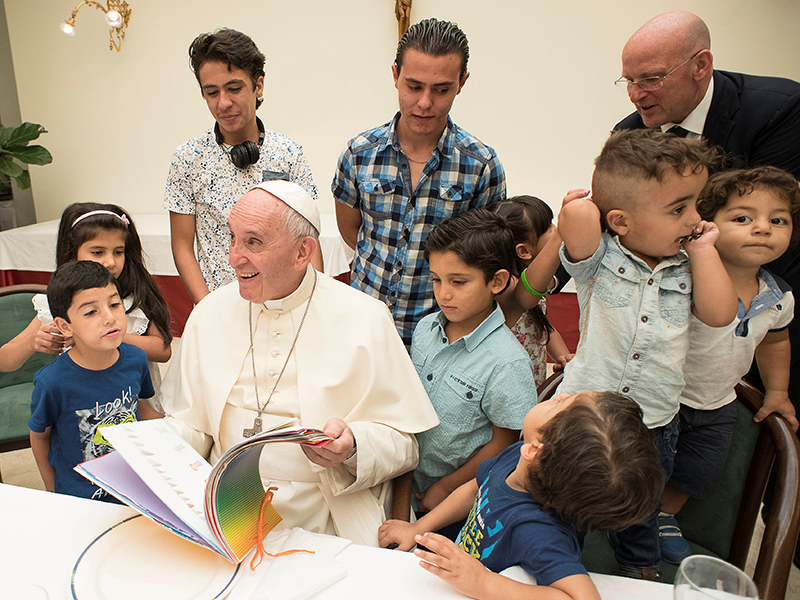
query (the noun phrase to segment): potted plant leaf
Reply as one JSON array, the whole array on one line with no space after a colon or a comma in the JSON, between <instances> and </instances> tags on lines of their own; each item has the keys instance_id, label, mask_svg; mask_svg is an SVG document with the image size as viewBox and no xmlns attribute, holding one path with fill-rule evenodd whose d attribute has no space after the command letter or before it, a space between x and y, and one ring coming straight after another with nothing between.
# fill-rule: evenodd
<instances>
[{"instance_id":1,"label":"potted plant leaf","mask_svg":"<svg viewBox=\"0 0 800 600\"><path fill-rule=\"evenodd\" d=\"M13 159L25 164L43 165L52 162L52 154L41 145L27 145L32 141L36 139L43 133L47 132L42 125L26 122L16 128L10 128L0 125L0 174L15 180L20 189L27 189L31 185L29 172L16 163Z\"/></svg>"}]
</instances>

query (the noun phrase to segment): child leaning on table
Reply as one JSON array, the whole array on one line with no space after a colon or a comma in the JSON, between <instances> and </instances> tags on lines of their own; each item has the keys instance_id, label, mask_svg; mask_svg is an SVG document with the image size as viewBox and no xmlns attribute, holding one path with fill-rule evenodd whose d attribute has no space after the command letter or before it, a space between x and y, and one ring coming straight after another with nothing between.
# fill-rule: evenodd
<instances>
[{"instance_id":1,"label":"child leaning on table","mask_svg":"<svg viewBox=\"0 0 800 600\"><path fill-rule=\"evenodd\" d=\"M591 198L586 190L573 190L566 195L557 226L564 243L561 250L561 262L575 281L580 311L581 338L576 356L567 364L559 392L575 393L590 388L618 391L631 397L642 407L643 417L659 450L667 477L671 474L677 428L678 399L684 385L682 372L686 354L690 313L710 327L726 326L736 317L737 297L714 244L720 231L715 224L701 221L695 205L715 155L702 141L687 140L657 131L647 129L612 132L595 162ZM610 535L622 576L660 580L657 511L643 523ZM703 234L693 241L692 234Z\"/></svg>"},{"instance_id":2,"label":"child leaning on table","mask_svg":"<svg viewBox=\"0 0 800 600\"><path fill-rule=\"evenodd\" d=\"M754 417L758 422L774 411L783 416L796 431L798 424L788 393L791 348L787 329L793 318L794 300L788 285L762 267L784 254L789 245L800 240L800 189L793 175L774 167L759 167L718 173L710 178L697 204L701 217L715 223L719 229L716 247L739 297L737 318L726 327L712 328L692 316L689 326L689 346L684 373L686 385L680 398L679 434L673 470L662 497L663 507L659 519L661 554L665 560L677 563L692 553L674 517L690 497L703 497L714 484L723 468L729 451L737 418L734 387L749 370L754 356L765 388L764 405Z\"/></svg>"},{"instance_id":3,"label":"child leaning on table","mask_svg":"<svg viewBox=\"0 0 800 600\"><path fill-rule=\"evenodd\" d=\"M525 414L536 401L536 387L532 363L527 353L505 324L505 317L495 298L507 287L515 258L513 235L502 218L483 208L476 208L448 219L433 228L426 240L424 255L429 264L435 297L440 310L423 318L416 327L412 339L411 358L440 420L440 425L417 435L420 459L412 481L419 512L430 511L460 485L474 478L478 465L518 440Z\"/></svg>"},{"instance_id":4,"label":"child leaning on table","mask_svg":"<svg viewBox=\"0 0 800 600\"><path fill-rule=\"evenodd\" d=\"M561 394L532 408L525 419L522 440L479 467L476 478L457 489L439 506L416 522L388 521L379 529L379 545L398 544L398 548L406 551L418 543L433 552L415 551L422 567L447 581L463 594L480 599L539 598L557 590L572 599L600 598L581 561L581 531L620 529L642 520L655 509L665 478L657 451L642 420L641 409L630 399L614 392L586 392L575 395ZM466 516L467 520L455 544L431 532ZM536 587L515 581L497 573L517 564L538 581Z\"/></svg>"},{"instance_id":5,"label":"child leaning on table","mask_svg":"<svg viewBox=\"0 0 800 600\"><path fill-rule=\"evenodd\" d=\"M111 204L85 202L71 204L64 210L60 221L56 246L56 265L60 266L70 261L88 260L100 263L117 278L126 312L128 343L140 347L148 355L152 380L157 393L161 381L158 363L169 361L171 354L170 316L168 308L155 282L145 268L141 242L134 223L121 207ZM12 371L20 368L34 352L59 354L68 343L55 325L44 294L37 294L32 300L38 314L25 330L0 348L0 371ZM154 396L152 408L142 403L142 413L145 418L159 418L160 402Z\"/></svg>"},{"instance_id":6,"label":"child leaning on table","mask_svg":"<svg viewBox=\"0 0 800 600\"><path fill-rule=\"evenodd\" d=\"M73 470L78 463L109 453L112 449L102 435L102 427L138 420L138 400L154 396L146 355L143 350L122 342L126 325L125 312L116 279L105 267L93 261L71 261L56 270L47 287L48 302L56 325L61 333L72 340L72 347L35 375L30 418L28 423L33 454L47 490L92 499L115 500Z\"/></svg>"}]
</instances>

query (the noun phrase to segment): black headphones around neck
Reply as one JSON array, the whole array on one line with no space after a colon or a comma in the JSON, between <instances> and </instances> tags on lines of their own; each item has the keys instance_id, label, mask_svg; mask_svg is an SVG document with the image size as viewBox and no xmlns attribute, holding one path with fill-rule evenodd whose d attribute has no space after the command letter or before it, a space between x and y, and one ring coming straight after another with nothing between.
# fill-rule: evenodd
<instances>
[{"instance_id":1,"label":"black headphones around neck","mask_svg":"<svg viewBox=\"0 0 800 600\"><path fill-rule=\"evenodd\" d=\"M258 144L248 140L241 144L233 145L229 152L226 151L232 163L239 169L245 169L249 166L256 163L259 158L259 148L263 143L265 136L265 131L264 126L260 119L256 117L257 126L259 131ZM216 141L225 152L224 141L218 123L215 122L214 130Z\"/></svg>"}]
</instances>

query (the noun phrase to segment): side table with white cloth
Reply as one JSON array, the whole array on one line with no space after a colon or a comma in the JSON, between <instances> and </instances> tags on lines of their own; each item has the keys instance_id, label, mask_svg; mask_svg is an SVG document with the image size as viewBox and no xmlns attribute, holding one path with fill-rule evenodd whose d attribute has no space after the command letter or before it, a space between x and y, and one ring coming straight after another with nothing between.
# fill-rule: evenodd
<instances>
[{"instance_id":1,"label":"side table with white cloth","mask_svg":"<svg viewBox=\"0 0 800 600\"><path fill-rule=\"evenodd\" d=\"M59 220L45 222L0 232L0 287L14 284L29 283L47 283L51 274L55 269L55 252ZM157 214L133 215L142 246L148 271L153 275L169 307L173 323L173 333L179 337L193 305L179 277L173 261L168 212ZM339 234L334 214L321 214L322 229L320 241L326 275L334 277L349 271L348 249Z\"/></svg>"},{"instance_id":2,"label":"side table with white cloth","mask_svg":"<svg viewBox=\"0 0 800 600\"><path fill-rule=\"evenodd\" d=\"M182 539L139 515L128 507L13 486L0 483L0 598L12 598L21 585L36 584L47 590L50 600L96 600L136 598L180 600L184 598L225 598L243 600L265 598L285 600L373 600L377 595L387 599L464 598L447 584L421 568L414 554L355 545L335 537L308 533L298 529L274 532L266 537L265 548L272 553L299 545L318 552L314 556L303 553L266 559L255 571L251 571L247 557L234 577L235 567L214 553ZM673 598L671 585L591 574L604 600L667 600ZM193 554L201 559L222 561L219 576L183 559ZM138 542L139 550L126 552L119 546ZM192 587L209 580L207 594Z\"/></svg>"}]
</instances>

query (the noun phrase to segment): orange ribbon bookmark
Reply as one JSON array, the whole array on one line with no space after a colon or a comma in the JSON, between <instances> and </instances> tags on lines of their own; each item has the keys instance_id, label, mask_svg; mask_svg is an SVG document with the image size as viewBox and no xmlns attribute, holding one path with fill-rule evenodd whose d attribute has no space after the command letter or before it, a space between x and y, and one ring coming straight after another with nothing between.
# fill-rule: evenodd
<instances>
[{"instance_id":1,"label":"orange ribbon bookmark","mask_svg":"<svg viewBox=\"0 0 800 600\"><path fill-rule=\"evenodd\" d=\"M251 570L254 571L261 563L264 556L277 557L303 552L311 554L315 554L313 550L299 549L293 549L273 554L268 552L264 549L263 542L265 536L272 529L270 528L265 531L263 523L264 519L264 512L268 506L270 506L274 495L274 491L278 489L277 487L269 487L266 492L262 501L259 514L256 545L256 551L250 563Z\"/></svg>"}]
</instances>

